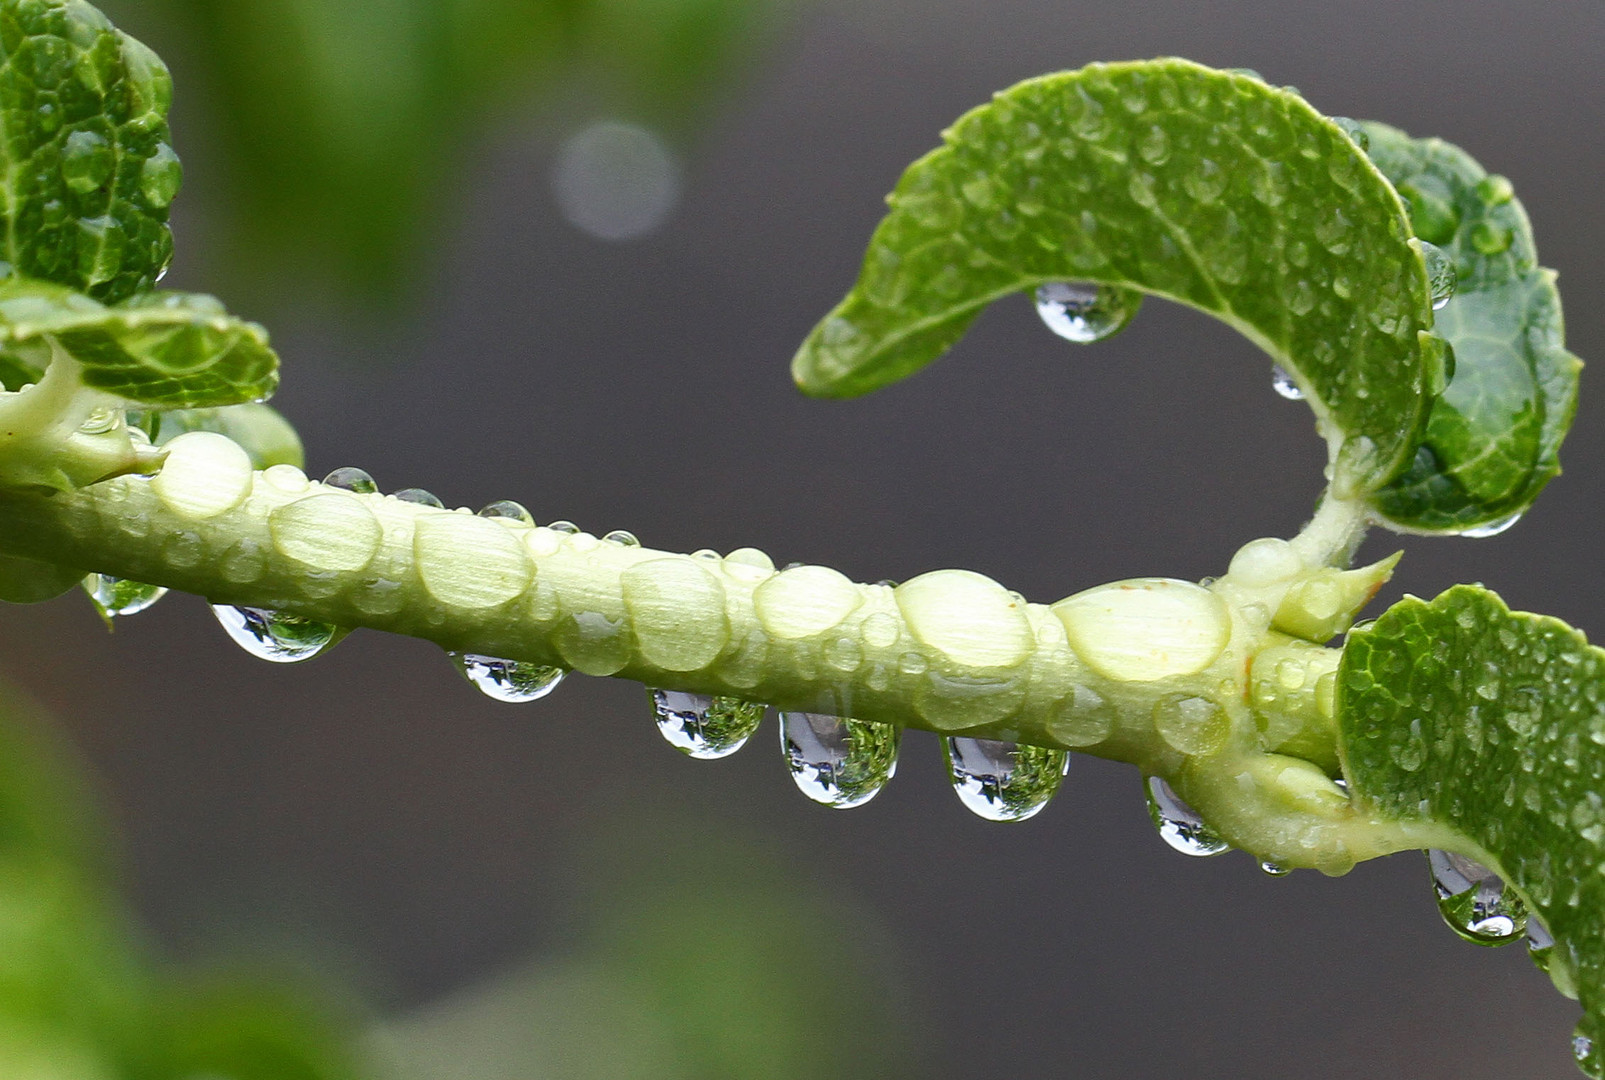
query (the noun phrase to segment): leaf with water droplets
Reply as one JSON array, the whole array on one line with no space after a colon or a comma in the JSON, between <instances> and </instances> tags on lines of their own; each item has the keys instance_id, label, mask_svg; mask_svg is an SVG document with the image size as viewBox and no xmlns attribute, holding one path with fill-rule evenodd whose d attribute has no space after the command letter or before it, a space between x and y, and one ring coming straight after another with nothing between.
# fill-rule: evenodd
<instances>
[{"instance_id":1,"label":"leaf with water droplets","mask_svg":"<svg viewBox=\"0 0 1605 1080\"><path fill-rule=\"evenodd\" d=\"M1086 283L1159 295L1209 312L1238 328L1296 376L1336 450L1347 438L1352 448L1339 459L1340 484L1361 491L1380 485L1406 464L1441 380L1442 346L1433 338L1430 284L1399 195L1348 135L1294 94L1247 76L1170 60L1088 66L1023 82L955 122L941 147L910 166L890 198L891 209L874 234L855 289L812 332L792 364L797 383L812 395L845 397L864 393L910 375L952 346L987 303L1050 283Z\"/></svg>"},{"instance_id":2,"label":"leaf with water droplets","mask_svg":"<svg viewBox=\"0 0 1605 1080\"><path fill-rule=\"evenodd\" d=\"M104 302L117 302L152 287L172 257L172 238L166 221L183 172L170 146L166 114L172 97L171 80L162 62L146 47L120 31L87 2L68 3L8 3L0 35L0 105L7 137L0 144L0 226L0 257L18 274L76 288Z\"/></svg>"},{"instance_id":3,"label":"leaf with water droplets","mask_svg":"<svg viewBox=\"0 0 1605 1080\"><path fill-rule=\"evenodd\" d=\"M219 302L210 296L169 292L144 293L120 305L106 306L70 288L12 277L0 282L0 348L45 368L50 361L53 342L81 365L83 384L113 393L131 402L170 409L226 406L265 398L276 389L278 361L262 326L230 316Z\"/></svg>"},{"instance_id":4,"label":"leaf with water droplets","mask_svg":"<svg viewBox=\"0 0 1605 1080\"><path fill-rule=\"evenodd\" d=\"M1436 316L1436 332L1454 348L1453 376L1430 413L1425 435L1408 468L1371 499L1391 524L1405 529L1479 534L1478 529L1522 513L1558 471L1558 449L1573 420L1581 362L1564 348L1561 306L1553 271L1538 266L1529 219L1505 178L1491 175L1464 151L1439 139L1414 139L1393 127L1369 123L1369 156L1406 198L1417 235L1438 247L1455 271L1456 289Z\"/></svg>"},{"instance_id":5,"label":"leaf with water droplets","mask_svg":"<svg viewBox=\"0 0 1605 1080\"><path fill-rule=\"evenodd\" d=\"M1510 611L1495 593L1463 584L1429 602L1409 596L1368 627L1350 632L1339 671L1336 704L1346 774L1357 802L1402 821L1431 821L1465 840L1456 848L1517 889L1526 908L1540 917L1556 942L1544 957L1557 986L1580 999L1585 1014L1579 1032L1598 1041L1605 1028L1605 807L1605 651L1589 645L1582 634L1556 619Z\"/></svg>"}]
</instances>

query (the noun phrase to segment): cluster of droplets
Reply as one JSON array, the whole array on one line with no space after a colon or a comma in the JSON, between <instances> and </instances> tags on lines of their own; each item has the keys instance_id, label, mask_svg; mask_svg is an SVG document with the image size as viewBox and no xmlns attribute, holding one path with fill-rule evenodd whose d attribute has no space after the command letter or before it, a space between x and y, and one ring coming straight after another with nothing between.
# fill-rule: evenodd
<instances>
[{"instance_id":1,"label":"cluster of droplets","mask_svg":"<svg viewBox=\"0 0 1605 1080\"><path fill-rule=\"evenodd\" d=\"M1059 337L1080 344L1090 344L1111 337L1128 325L1141 306L1142 294L1136 290L1120 286L1083 282L1051 282L1039 286L1035 293L1036 310L1045 325Z\"/></svg>"}]
</instances>

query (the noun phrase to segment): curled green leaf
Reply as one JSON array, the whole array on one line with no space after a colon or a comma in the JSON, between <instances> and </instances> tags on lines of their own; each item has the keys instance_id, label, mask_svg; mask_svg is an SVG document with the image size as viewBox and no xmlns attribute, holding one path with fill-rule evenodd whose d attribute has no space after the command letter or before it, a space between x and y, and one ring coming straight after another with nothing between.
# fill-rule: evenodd
<instances>
[{"instance_id":1,"label":"curled green leaf","mask_svg":"<svg viewBox=\"0 0 1605 1080\"><path fill-rule=\"evenodd\" d=\"M6 135L0 142L0 257L17 273L75 288L110 304L152 287L172 257L172 237L167 225L168 209L181 183L181 165L170 145L166 114L173 94L167 68L149 49L117 29L85 0L3 0L0 4L0 115Z\"/></svg>"},{"instance_id":2,"label":"curled green leaf","mask_svg":"<svg viewBox=\"0 0 1605 1080\"><path fill-rule=\"evenodd\" d=\"M1454 348L1454 375L1431 411L1425 435L1406 470L1371 498L1391 526L1418 531L1485 531L1524 512L1559 469L1558 449L1574 418L1580 360L1565 350L1561 306L1553 271L1538 266L1530 223L1508 180L1491 174L1461 149L1438 139L1415 139L1392 127L1368 122L1369 155L1407 201L1416 236L1439 247L1454 271L1454 291L1437 315L1436 331Z\"/></svg>"},{"instance_id":3,"label":"curled green leaf","mask_svg":"<svg viewBox=\"0 0 1605 1080\"><path fill-rule=\"evenodd\" d=\"M134 403L178 409L229 405L266 397L277 387L277 360L262 326L231 317L211 296L166 292L144 293L118 306L107 306L62 286L14 278L0 282L0 350L11 357L10 365L48 366L52 341L82 366L82 383Z\"/></svg>"},{"instance_id":4,"label":"curled green leaf","mask_svg":"<svg viewBox=\"0 0 1605 1080\"><path fill-rule=\"evenodd\" d=\"M805 392L852 397L914 373L951 346L986 305L1002 296L1056 282L1086 282L1163 296L1216 315L1248 336L1297 378L1336 457L1339 494L1375 488L1405 465L1444 377L1442 344L1427 331L1433 325L1428 275L1399 195L1348 135L1298 96L1249 76L1168 59L1092 66L1022 82L959 119L944 135L945 145L911 165L888 200L892 210L875 231L855 288L810 334L793 363L793 375Z\"/></svg>"},{"instance_id":5,"label":"curled green leaf","mask_svg":"<svg viewBox=\"0 0 1605 1080\"><path fill-rule=\"evenodd\" d=\"M1354 797L1370 808L1401 820L1435 822L1463 841L1458 849L1495 869L1541 917L1556 942L1543 958L1558 986L1579 998L1585 1013L1578 1033L1598 1044L1605 1033L1605 804L1605 653L1558 619L1510 611L1496 594L1475 586L1456 586L1430 602L1407 596L1369 627L1351 632L1340 665L1336 698L1341 754ZM1595 1078L1605 1074L1598 1059L1581 1063Z\"/></svg>"}]
</instances>

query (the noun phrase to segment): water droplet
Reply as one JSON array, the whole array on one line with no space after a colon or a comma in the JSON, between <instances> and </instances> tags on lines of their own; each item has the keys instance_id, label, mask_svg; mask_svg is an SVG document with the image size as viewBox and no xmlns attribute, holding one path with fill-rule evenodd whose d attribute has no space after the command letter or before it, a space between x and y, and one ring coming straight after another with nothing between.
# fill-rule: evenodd
<instances>
[{"instance_id":1,"label":"water droplet","mask_svg":"<svg viewBox=\"0 0 1605 1080\"><path fill-rule=\"evenodd\" d=\"M1420 240L1420 249L1424 259L1428 276L1433 310L1440 310L1449 302L1456 290L1458 278L1456 268L1452 259L1439 246Z\"/></svg>"},{"instance_id":2,"label":"water droplet","mask_svg":"<svg viewBox=\"0 0 1605 1080\"><path fill-rule=\"evenodd\" d=\"M1430 850L1427 856L1440 911L1445 921L1460 937L1477 944L1493 946L1511 943L1525 935L1528 923L1527 911L1519 895L1488 868L1464 856L1441 850Z\"/></svg>"},{"instance_id":3,"label":"water droplet","mask_svg":"<svg viewBox=\"0 0 1605 1080\"><path fill-rule=\"evenodd\" d=\"M1141 304L1142 293L1123 287L1081 282L1053 282L1039 286L1035 294L1036 309L1044 324L1061 338L1085 345L1103 340L1122 330L1135 315Z\"/></svg>"},{"instance_id":4,"label":"water droplet","mask_svg":"<svg viewBox=\"0 0 1605 1080\"><path fill-rule=\"evenodd\" d=\"M1164 164L1170 157L1170 139L1163 127L1154 124L1140 140L1138 146L1139 155L1148 163L1156 166Z\"/></svg>"},{"instance_id":5,"label":"water droplet","mask_svg":"<svg viewBox=\"0 0 1605 1080\"><path fill-rule=\"evenodd\" d=\"M901 730L894 726L822 714L799 712L780 712L781 747L794 781L802 792L814 801L836 808L852 808L868 802L895 774Z\"/></svg>"},{"instance_id":6,"label":"water droplet","mask_svg":"<svg viewBox=\"0 0 1605 1080\"><path fill-rule=\"evenodd\" d=\"M1259 863L1259 869L1264 873L1271 876L1284 876L1290 873L1291 869L1269 860L1261 860Z\"/></svg>"},{"instance_id":7,"label":"water droplet","mask_svg":"<svg viewBox=\"0 0 1605 1080\"><path fill-rule=\"evenodd\" d=\"M634 534L624 530L614 530L606 534L602 539L606 542L627 547L641 547L640 541Z\"/></svg>"},{"instance_id":8,"label":"water droplet","mask_svg":"<svg viewBox=\"0 0 1605 1080\"><path fill-rule=\"evenodd\" d=\"M345 634L341 628L302 617L261 608L220 605L212 605L213 613L232 639L250 654L264 660L282 663L302 661L318 655L336 643Z\"/></svg>"},{"instance_id":9,"label":"water droplet","mask_svg":"<svg viewBox=\"0 0 1605 1080\"><path fill-rule=\"evenodd\" d=\"M1509 248L1514 238L1513 232L1508 228L1495 225L1485 220L1477 223L1472 229L1470 238L1473 247L1482 255L1491 256L1501 254Z\"/></svg>"},{"instance_id":10,"label":"water droplet","mask_svg":"<svg viewBox=\"0 0 1605 1080\"><path fill-rule=\"evenodd\" d=\"M1026 661L1035 643L1025 604L991 578L966 570L939 570L917 576L896 588L895 598L910 633L918 642L954 663L967 668L1013 668Z\"/></svg>"},{"instance_id":11,"label":"water droplet","mask_svg":"<svg viewBox=\"0 0 1605 1080\"><path fill-rule=\"evenodd\" d=\"M1572 1054L1579 1065L1587 1070L1594 1057L1594 1046L1592 1038L1585 1034L1578 1033L1574 1035L1571 1041ZM1589 1075L1595 1075L1591 1071Z\"/></svg>"},{"instance_id":12,"label":"water droplet","mask_svg":"<svg viewBox=\"0 0 1605 1080\"><path fill-rule=\"evenodd\" d=\"M1224 191L1227 183L1226 173L1217 163L1207 158L1202 158L1196 170L1190 171L1183 176L1182 183L1184 189L1193 199L1203 204L1215 203Z\"/></svg>"},{"instance_id":13,"label":"water droplet","mask_svg":"<svg viewBox=\"0 0 1605 1080\"><path fill-rule=\"evenodd\" d=\"M121 416L121 410L108 406L98 406L93 409L79 427L79 433L90 435L104 434L115 428ZM138 429L130 428L130 436Z\"/></svg>"},{"instance_id":14,"label":"water droplet","mask_svg":"<svg viewBox=\"0 0 1605 1080\"><path fill-rule=\"evenodd\" d=\"M563 668L530 662L497 658L478 654L449 652L448 656L462 675L482 692L495 700L512 703L533 701L549 695L567 674Z\"/></svg>"},{"instance_id":15,"label":"water droplet","mask_svg":"<svg viewBox=\"0 0 1605 1080\"><path fill-rule=\"evenodd\" d=\"M1461 530L1460 535L1469 538L1485 538L1498 535L1508 530L1523 518L1524 511L1518 511L1505 517L1486 523Z\"/></svg>"},{"instance_id":16,"label":"water droplet","mask_svg":"<svg viewBox=\"0 0 1605 1080\"><path fill-rule=\"evenodd\" d=\"M578 535L582 530L574 523L565 520L553 521L545 527L554 532L569 535Z\"/></svg>"},{"instance_id":17,"label":"water droplet","mask_svg":"<svg viewBox=\"0 0 1605 1080\"><path fill-rule=\"evenodd\" d=\"M701 760L713 760L733 754L745 744L760 724L766 708L763 704L747 702L736 698L648 688L658 728L670 744L690 757Z\"/></svg>"},{"instance_id":18,"label":"water droplet","mask_svg":"<svg viewBox=\"0 0 1605 1080\"><path fill-rule=\"evenodd\" d=\"M500 500L487 505L477 512L480 517L509 520L519 522L526 525L534 525L534 518L527 509L519 503L509 500Z\"/></svg>"},{"instance_id":19,"label":"water droplet","mask_svg":"<svg viewBox=\"0 0 1605 1080\"><path fill-rule=\"evenodd\" d=\"M167 455L160 470L150 483L150 487L166 507L184 517L202 520L212 518L233 509L245 499L253 484L253 467L247 452L225 436L210 432L188 432L167 443Z\"/></svg>"},{"instance_id":20,"label":"water droplet","mask_svg":"<svg viewBox=\"0 0 1605 1080\"><path fill-rule=\"evenodd\" d=\"M638 561L620 574L624 604L628 609L640 658L667 671L693 671L713 663L731 640L726 605L726 596L721 578L701 561L677 555Z\"/></svg>"},{"instance_id":21,"label":"water droplet","mask_svg":"<svg viewBox=\"0 0 1605 1080\"><path fill-rule=\"evenodd\" d=\"M67 139L61 153L60 167L63 180L71 190L81 195L86 194L102 186L111 176L115 163L115 152L104 136L90 130L79 130L73 132Z\"/></svg>"},{"instance_id":22,"label":"water droplet","mask_svg":"<svg viewBox=\"0 0 1605 1080\"><path fill-rule=\"evenodd\" d=\"M445 509L442 501L429 491L418 488L407 488L395 492L393 496L396 500L439 509Z\"/></svg>"},{"instance_id":23,"label":"water droplet","mask_svg":"<svg viewBox=\"0 0 1605 1080\"><path fill-rule=\"evenodd\" d=\"M164 209L172 203L182 185L183 169L180 160L172 148L162 142L141 166L141 191L150 206L158 210Z\"/></svg>"},{"instance_id":24,"label":"water droplet","mask_svg":"<svg viewBox=\"0 0 1605 1080\"><path fill-rule=\"evenodd\" d=\"M856 585L837 571L822 566L801 565L788 568L759 585L753 595L754 610L765 632L773 637L788 640L804 639L824 632L840 624L859 607L864 599Z\"/></svg>"},{"instance_id":25,"label":"water droplet","mask_svg":"<svg viewBox=\"0 0 1605 1080\"><path fill-rule=\"evenodd\" d=\"M1530 958L1539 969L1547 972L1551 969L1555 940L1541 920L1534 916L1530 916L1526 930L1526 939Z\"/></svg>"},{"instance_id":26,"label":"water droplet","mask_svg":"<svg viewBox=\"0 0 1605 1080\"><path fill-rule=\"evenodd\" d=\"M510 601L524 592L535 579L535 565L516 534L488 519L470 515L418 515L413 533L413 554L418 575L429 594L444 604L473 609L491 608Z\"/></svg>"},{"instance_id":27,"label":"water droplet","mask_svg":"<svg viewBox=\"0 0 1605 1080\"><path fill-rule=\"evenodd\" d=\"M146 610L167 594L168 589L114 576L91 573L83 579L82 585L103 617L109 617L133 615Z\"/></svg>"},{"instance_id":28,"label":"water droplet","mask_svg":"<svg viewBox=\"0 0 1605 1080\"><path fill-rule=\"evenodd\" d=\"M944 740L945 754L951 783L961 802L970 810L984 819L1002 822L1022 821L1033 816L1046 806L1059 789L1068 769L1070 756L1067 751L986 739L952 737Z\"/></svg>"},{"instance_id":29,"label":"water droplet","mask_svg":"<svg viewBox=\"0 0 1605 1080\"><path fill-rule=\"evenodd\" d=\"M1156 732L1172 748L1185 755L1209 755L1222 747L1230 734L1230 722L1224 710L1218 703L1201 696L1176 693L1161 698L1153 707L1153 719Z\"/></svg>"},{"instance_id":30,"label":"water droplet","mask_svg":"<svg viewBox=\"0 0 1605 1080\"><path fill-rule=\"evenodd\" d=\"M1280 364L1273 364L1272 373L1272 385L1275 392L1285 399L1295 401L1303 400L1305 395L1289 373Z\"/></svg>"},{"instance_id":31,"label":"water droplet","mask_svg":"<svg viewBox=\"0 0 1605 1080\"><path fill-rule=\"evenodd\" d=\"M325 485L362 494L376 493L378 488L371 475L364 470L354 467L342 467L331 472L322 480Z\"/></svg>"},{"instance_id":32,"label":"water droplet","mask_svg":"<svg viewBox=\"0 0 1605 1080\"><path fill-rule=\"evenodd\" d=\"M1163 778L1155 776L1146 777L1145 786L1149 815L1161 838L1173 849L1189 856L1203 857L1217 855L1229 850L1231 846L1207 826L1197 812L1179 798Z\"/></svg>"},{"instance_id":33,"label":"water droplet","mask_svg":"<svg viewBox=\"0 0 1605 1080\"><path fill-rule=\"evenodd\" d=\"M1167 579L1132 579L1087 590L1055 603L1051 608L1064 626L1071 648L1099 674L1122 682L1142 682L1199 673L1220 657L1231 637L1233 619L1218 595L1193 583Z\"/></svg>"},{"instance_id":34,"label":"water droplet","mask_svg":"<svg viewBox=\"0 0 1605 1080\"><path fill-rule=\"evenodd\" d=\"M1331 122L1342 130L1347 137L1362 151L1369 151L1369 136L1360 122L1347 117L1334 116L1330 118Z\"/></svg>"}]
</instances>

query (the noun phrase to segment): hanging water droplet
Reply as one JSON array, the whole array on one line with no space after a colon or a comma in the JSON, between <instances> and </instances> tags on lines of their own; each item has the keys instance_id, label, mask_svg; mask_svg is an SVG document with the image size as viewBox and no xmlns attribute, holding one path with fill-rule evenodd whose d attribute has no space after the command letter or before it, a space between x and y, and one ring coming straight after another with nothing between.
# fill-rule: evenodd
<instances>
[{"instance_id":1,"label":"hanging water droplet","mask_svg":"<svg viewBox=\"0 0 1605 1080\"><path fill-rule=\"evenodd\" d=\"M1573 1035L1571 1042L1572 1053L1577 1063L1591 1076L1598 1075L1593 1068L1598 1063L1594 1061L1594 1041L1589 1035L1578 1032Z\"/></svg>"},{"instance_id":2,"label":"hanging water droplet","mask_svg":"<svg viewBox=\"0 0 1605 1080\"><path fill-rule=\"evenodd\" d=\"M943 741L951 784L964 806L984 819L1002 822L1022 821L1033 816L1045 807L1059 789L1068 769L1070 756L1067 751L987 739L951 737Z\"/></svg>"},{"instance_id":3,"label":"hanging water droplet","mask_svg":"<svg viewBox=\"0 0 1605 1080\"><path fill-rule=\"evenodd\" d=\"M1163 778L1151 776L1146 779L1145 789L1150 817L1161 838L1173 849L1186 855L1200 857L1217 855L1230 850L1230 845L1207 826L1197 812L1179 798Z\"/></svg>"},{"instance_id":4,"label":"hanging water droplet","mask_svg":"<svg viewBox=\"0 0 1605 1080\"><path fill-rule=\"evenodd\" d=\"M283 663L307 660L330 648L345 633L340 627L297 616L261 608L224 605L212 605L213 613L232 639L250 654L264 660Z\"/></svg>"},{"instance_id":5,"label":"hanging water droplet","mask_svg":"<svg viewBox=\"0 0 1605 1080\"><path fill-rule=\"evenodd\" d=\"M640 542L634 534L624 530L614 530L606 534L602 539L607 542L627 547L637 547L641 546Z\"/></svg>"},{"instance_id":6,"label":"hanging water droplet","mask_svg":"<svg viewBox=\"0 0 1605 1080\"><path fill-rule=\"evenodd\" d=\"M549 523L546 528L554 532L570 535L576 535L582 531L576 524L565 520L560 520Z\"/></svg>"},{"instance_id":7,"label":"hanging water droplet","mask_svg":"<svg viewBox=\"0 0 1605 1080\"><path fill-rule=\"evenodd\" d=\"M407 488L395 492L393 496L396 500L435 508L444 509L444 505L442 501L429 491L418 488Z\"/></svg>"},{"instance_id":8,"label":"hanging water droplet","mask_svg":"<svg viewBox=\"0 0 1605 1080\"><path fill-rule=\"evenodd\" d=\"M534 518L527 509L519 503L509 500L502 500L491 503L477 512L479 517L514 520L527 525L534 525Z\"/></svg>"},{"instance_id":9,"label":"hanging water droplet","mask_svg":"<svg viewBox=\"0 0 1605 1080\"><path fill-rule=\"evenodd\" d=\"M1258 865L1260 870L1264 873L1271 876L1285 876L1291 872L1291 868L1286 867L1269 860L1261 860Z\"/></svg>"},{"instance_id":10,"label":"hanging water droplet","mask_svg":"<svg viewBox=\"0 0 1605 1080\"><path fill-rule=\"evenodd\" d=\"M733 754L745 744L760 724L766 708L763 704L747 702L736 698L648 688L658 729L670 744L690 757L701 760L713 760Z\"/></svg>"},{"instance_id":11,"label":"hanging water droplet","mask_svg":"<svg viewBox=\"0 0 1605 1080\"><path fill-rule=\"evenodd\" d=\"M104 434L114 429L121 417L121 412L117 408L108 406L98 406L92 409L79 428L80 433L88 435Z\"/></svg>"},{"instance_id":12,"label":"hanging water droplet","mask_svg":"<svg viewBox=\"0 0 1605 1080\"><path fill-rule=\"evenodd\" d=\"M1459 535L1469 538L1485 538L1499 535L1514 526L1523 517L1524 511L1519 511L1505 517L1486 523L1462 530Z\"/></svg>"},{"instance_id":13,"label":"hanging water droplet","mask_svg":"<svg viewBox=\"0 0 1605 1080\"><path fill-rule=\"evenodd\" d=\"M1490 257L1504 252L1512 245L1514 233L1508 228L1495 225L1485 219L1473 227L1470 238L1472 245L1479 253Z\"/></svg>"},{"instance_id":14,"label":"hanging water droplet","mask_svg":"<svg viewBox=\"0 0 1605 1080\"><path fill-rule=\"evenodd\" d=\"M169 589L109 575L91 573L81 583L103 617L129 616L146 610L167 594Z\"/></svg>"},{"instance_id":15,"label":"hanging water droplet","mask_svg":"<svg viewBox=\"0 0 1605 1080\"><path fill-rule=\"evenodd\" d=\"M1369 136L1361 123L1348 117L1335 116L1329 118L1332 123L1341 129L1348 138L1362 151L1369 151Z\"/></svg>"},{"instance_id":16,"label":"hanging water droplet","mask_svg":"<svg viewBox=\"0 0 1605 1080\"><path fill-rule=\"evenodd\" d=\"M1446 923L1462 938L1477 944L1493 946L1508 944L1524 936L1528 922L1527 910L1518 894L1510 888L1489 868L1458 854L1435 849L1428 851L1429 864L1440 911Z\"/></svg>"},{"instance_id":17,"label":"hanging water droplet","mask_svg":"<svg viewBox=\"0 0 1605 1080\"><path fill-rule=\"evenodd\" d=\"M550 694L564 678L566 669L531 662L505 659L478 654L449 652L448 656L463 676L486 695L498 701L517 703L537 700Z\"/></svg>"},{"instance_id":18,"label":"hanging water droplet","mask_svg":"<svg viewBox=\"0 0 1605 1080\"><path fill-rule=\"evenodd\" d=\"M1290 374L1279 364L1273 364L1272 377L1272 385L1275 392L1285 399L1295 401L1304 400L1304 394Z\"/></svg>"},{"instance_id":19,"label":"hanging water droplet","mask_svg":"<svg viewBox=\"0 0 1605 1080\"><path fill-rule=\"evenodd\" d=\"M1457 271L1453 261L1439 246L1420 240L1420 249L1424 259L1428 276L1431 298L1431 305L1434 311L1442 309L1454 295L1458 280Z\"/></svg>"},{"instance_id":20,"label":"hanging water droplet","mask_svg":"<svg viewBox=\"0 0 1605 1080\"><path fill-rule=\"evenodd\" d=\"M1085 345L1103 340L1122 330L1135 315L1142 302L1142 293L1128 288L1084 282L1052 282L1039 286L1035 294L1036 309L1044 324L1061 338Z\"/></svg>"},{"instance_id":21,"label":"hanging water droplet","mask_svg":"<svg viewBox=\"0 0 1605 1080\"><path fill-rule=\"evenodd\" d=\"M794 781L802 792L814 801L836 808L852 808L868 802L895 774L901 730L895 726L815 713L780 712L781 747Z\"/></svg>"},{"instance_id":22,"label":"hanging water droplet","mask_svg":"<svg viewBox=\"0 0 1605 1080\"><path fill-rule=\"evenodd\" d=\"M1541 920L1530 915L1526 931L1526 939L1530 958L1539 969L1548 972L1550 969L1555 943L1554 939Z\"/></svg>"},{"instance_id":23,"label":"hanging water droplet","mask_svg":"<svg viewBox=\"0 0 1605 1080\"><path fill-rule=\"evenodd\" d=\"M364 470L354 467L342 467L331 472L322 480L325 485L362 494L376 493L378 488L372 476Z\"/></svg>"}]
</instances>

